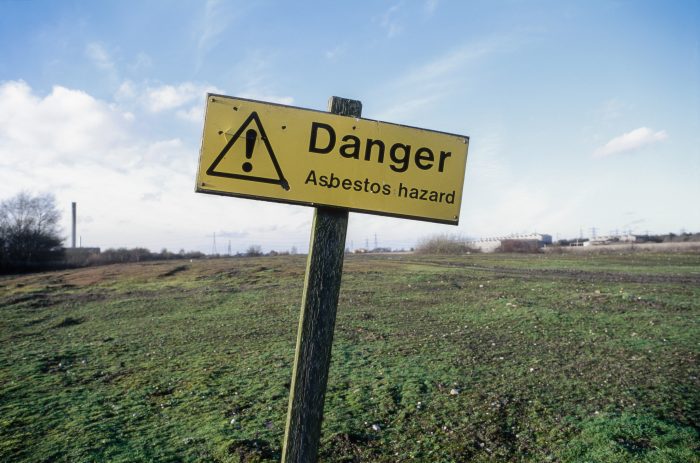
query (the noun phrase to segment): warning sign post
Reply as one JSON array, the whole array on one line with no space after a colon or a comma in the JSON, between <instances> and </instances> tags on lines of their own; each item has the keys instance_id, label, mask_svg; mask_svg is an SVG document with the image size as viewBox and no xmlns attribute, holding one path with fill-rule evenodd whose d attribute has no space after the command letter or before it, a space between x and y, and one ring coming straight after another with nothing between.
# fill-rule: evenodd
<instances>
[{"instance_id":1,"label":"warning sign post","mask_svg":"<svg viewBox=\"0 0 700 463\"><path fill-rule=\"evenodd\" d=\"M316 463L344 257L349 210L454 224L458 223L468 143L468 137L361 119L362 106L359 101L333 97L329 101L329 113L208 94L204 131L196 187L197 192L228 195L315 206L298 331L282 457L282 463Z\"/></svg>"},{"instance_id":2,"label":"warning sign post","mask_svg":"<svg viewBox=\"0 0 700 463\"><path fill-rule=\"evenodd\" d=\"M337 308L342 274L348 218L348 211L340 208L318 207L315 211L311 235L297 339L282 457L282 463L316 462L319 443ZM330 112L345 116L360 117L362 107L360 101L332 97L328 104Z\"/></svg>"}]
</instances>

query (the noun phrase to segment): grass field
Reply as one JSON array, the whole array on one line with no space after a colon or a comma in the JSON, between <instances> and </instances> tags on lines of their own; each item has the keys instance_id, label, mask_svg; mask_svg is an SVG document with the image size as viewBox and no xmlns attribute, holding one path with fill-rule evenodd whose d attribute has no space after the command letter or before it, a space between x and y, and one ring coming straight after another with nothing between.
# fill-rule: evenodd
<instances>
[{"instance_id":1,"label":"grass field","mask_svg":"<svg viewBox=\"0 0 700 463\"><path fill-rule=\"evenodd\" d=\"M699 462L700 374L700 254L636 254L620 255L475 255L453 258L407 255L347 256L345 264L323 426L321 462ZM305 261L303 256L130 264L0 278L0 462L271 462L280 458Z\"/></svg>"}]
</instances>

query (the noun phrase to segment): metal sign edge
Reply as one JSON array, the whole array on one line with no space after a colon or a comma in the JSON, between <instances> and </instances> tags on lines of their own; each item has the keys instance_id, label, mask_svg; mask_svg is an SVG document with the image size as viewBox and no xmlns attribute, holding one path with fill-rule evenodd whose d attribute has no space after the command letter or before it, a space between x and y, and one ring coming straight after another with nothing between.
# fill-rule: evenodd
<instances>
[{"instance_id":1,"label":"metal sign edge","mask_svg":"<svg viewBox=\"0 0 700 463\"><path fill-rule=\"evenodd\" d=\"M207 93L206 99L208 100L211 97L217 97L249 102L266 105L278 106L279 107L319 113L341 117L352 117L348 116L335 115L330 112L297 106L251 99L211 93ZM360 117L354 119L406 128L411 129L436 133L465 139L468 146L469 141L469 136L460 134L431 129L384 121ZM206 113L205 115L205 123L206 121Z\"/></svg>"}]
</instances>

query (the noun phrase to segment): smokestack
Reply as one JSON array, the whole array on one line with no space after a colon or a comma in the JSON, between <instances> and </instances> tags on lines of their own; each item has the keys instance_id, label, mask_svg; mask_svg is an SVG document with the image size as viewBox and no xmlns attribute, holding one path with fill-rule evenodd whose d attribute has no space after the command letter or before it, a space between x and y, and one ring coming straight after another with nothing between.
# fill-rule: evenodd
<instances>
[{"instance_id":1,"label":"smokestack","mask_svg":"<svg viewBox=\"0 0 700 463\"><path fill-rule=\"evenodd\" d=\"M76 202L72 202L72 248L76 248Z\"/></svg>"}]
</instances>

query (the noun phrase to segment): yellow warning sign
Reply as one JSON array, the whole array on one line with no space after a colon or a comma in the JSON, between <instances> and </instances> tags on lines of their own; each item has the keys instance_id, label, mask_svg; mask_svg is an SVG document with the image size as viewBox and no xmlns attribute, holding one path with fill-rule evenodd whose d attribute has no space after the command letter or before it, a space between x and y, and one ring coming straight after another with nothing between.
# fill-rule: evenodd
<instances>
[{"instance_id":1,"label":"yellow warning sign","mask_svg":"<svg viewBox=\"0 0 700 463\"><path fill-rule=\"evenodd\" d=\"M458 224L469 139L465 136L263 102L209 94L207 98L206 112L196 187L197 192L235 196L304 205L341 207L355 211L453 224Z\"/></svg>"}]
</instances>

